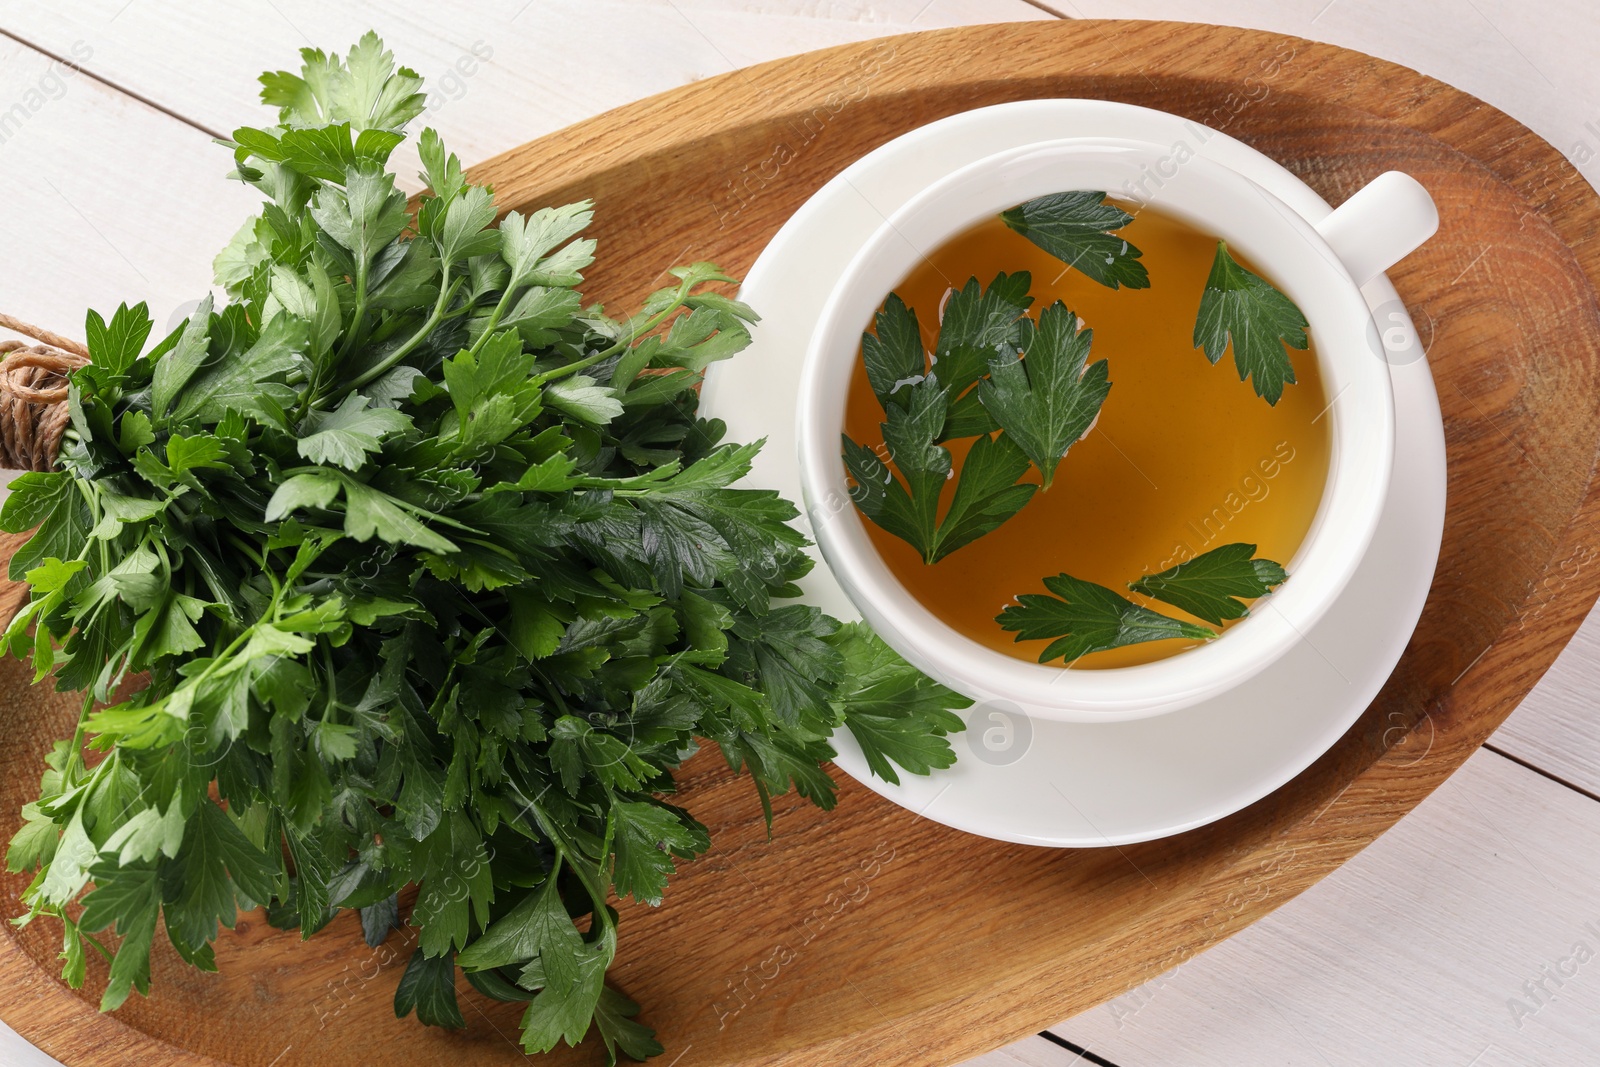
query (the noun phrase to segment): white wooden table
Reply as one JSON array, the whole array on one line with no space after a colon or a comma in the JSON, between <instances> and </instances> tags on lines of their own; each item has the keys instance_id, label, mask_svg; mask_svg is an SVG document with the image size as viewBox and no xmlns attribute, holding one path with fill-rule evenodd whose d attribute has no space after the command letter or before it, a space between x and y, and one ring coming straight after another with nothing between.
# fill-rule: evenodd
<instances>
[{"instance_id":1,"label":"white wooden table","mask_svg":"<svg viewBox=\"0 0 1600 1067\"><path fill-rule=\"evenodd\" d=\"M1225 7L1191 0L504 0L480 4L383 0L331 5L319 0L236 0L226 6L192 0L4 0L0 23L0 309L80 337L84 309L146 299L159 323L179 320L210 283L210 261L257 199L222 176L230 161L209 137L266 118L255 97L258 71L296 66L300 46L343 47L372 27L433 90L426 119L468 163L632 99L750 63L851 40L963 23L1078 17L1217 19L1316 38L1398 61L1481 96L1544 136L1600 185L1599 9L1589 0L1238 0ZM1405 1064L1487 1067L1600 1064L1600 663L1600 614L1596 614L1493 741L1408 818L1337 873L1247 931L1128 995L1009 1048L970 1062L970 1067L1088 1063L1144 1065ZM30 1067L55 1063L0 1025L0 1064Z\"/></svg>"}]
</instances>

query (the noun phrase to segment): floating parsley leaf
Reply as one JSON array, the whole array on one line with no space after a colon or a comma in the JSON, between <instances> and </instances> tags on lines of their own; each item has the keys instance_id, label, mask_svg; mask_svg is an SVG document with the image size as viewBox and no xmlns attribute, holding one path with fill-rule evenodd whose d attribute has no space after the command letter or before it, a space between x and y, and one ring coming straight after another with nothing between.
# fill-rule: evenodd
<instances>
[{"instance_id":1,"label":"floating parsley leaf","mask_svg":"<svg viewBox=\"0 0 1600 1067\"><path fill-rule=\"evenodd\" d=\"M885 441L900 478L873 451L843 436L845 465L855 483L850 491L853 502L874 523L911 544L930 565L999 527L1026 504L1038 487L1020 481L1030 468L1026 455L1004 435L986 435L976 438L965 460L949 508L941 521L938 517L939 500L953 466L949 450L935 443L944 414L943 392L933 375L913 388L912 408L890 407L884 429Z\"/></svg>"},{"instance_id":2,"label":"floating parsley leaf","mask_svg":"<svg viewBox=\"0 0 1600 1067\"><path fill-rule=\"evenodd\" d=\"M928 368L928 358L922 342L920 328L916 315L897 294L891 293L875 316L874 331L862 334L862 348L864 365L869 382L877 398L886 411L892 405L903 408L909 405L911 394L909 390L925 378Z\"/></svg>"},{"instance_id":3,"label":"floating parsley leaf","mask_svg":"<svg viewBox=\"0 0 1600 1067\"><path fill-rule=\"evenodd\" d=\"M1150 287L1147 269L1140 261L1141 251L1113 232L1133 222L1133 216L1108 201L1102 191L1071 191L1042 196L1004 212L1001 217L1005 224L1056 258L1103 285L1116 289L1122 286L1135 289Z\"/></svg>"},{"instance_id":4,"label":"floating parsley leaf","mask_svg":"<svg viewBox=\"0 0 1600 1067\"><path fill-rule=\"evenodd\" d=\"M1049 488L1060 459L1094 422L1109 391L1108 366L1104 359L1086 367L1093 330L1079 330L1077 316L1059 302L1044 310L1023 358L1002 358L990 362L989 377L978 386L979 399L1010 439L1041 472L1044 489Z\"/></svg>"},{"instance_id":5,"label":"floating parsley leaf","mask_svg":"<svg viewBox=\"0 0 1600 1067\"><path fill-rule=\"evenodd\" d=\"M1257 545L1244 543L1234 543L1221 546L1159 573L1145 576L1130 584L1131 590L1172 605L1214 624L1246 616L1249 611L1242 600L1262 597L1287 579L1282 565L1270 560L1253 558Z\"/></svg>"},{"instance_id":6,"label":"floating parsley leaf","mask_svg":"<svg viewBox=\"0 0 1600 1067\"><path fill-rule=\"evenodd\" d=\"M1295 304L1266 280L1244 268L1231 257L1224 242L1220 242L1203 293L1193 335L1194 347L1203 348L1206 358L1215 365L1231 345L1240 381L1250 378L1256 393L1275 406L1286 384L1296 383L1293 366L1285 346L1299 350L1306 350L1308 322Z\"/></svg>"},{"instance_id":7,"label":"floating parsley leaf","mask_svg":"<svg viewBox=\"0 0 1600 1067\"><path fill-rule=\"evenodd\" d=\"M843 436L845 463L856 484L851 490L852 499L866 516L889 532L911 544L930 563L936 558L939 498L953 465L949 451L936 443L943 426L947 408L946 394L934 376L928 376L910 388L905 406L892 404L886 408L886 422L882 424L885 445L899 475L898 479L875 452Z\"/></svg>"},{"instance_id":8,"label":"floating parsley leaf","mask_svg":"<svg viewBox=\"0 0 1600 1067\"><path fill-rule=\"evenodd\" d=\"M867 518L908 543L931 565L998 527L1024 506L1038 487L1019 483L1029 468L1028 457L1007 434L996 434L999 425L980 399L981 382L995 360L1014 360L1036 333L1028 317L1028 273L999 274L987 288L973 278L949 296L930 369L914 313L892 293L875 319L876 333L863 334L863 358L868 377L887 418L882 427L887 458L845 436L842 440L844 463L852 479L851 498ZM976 437L961 470L948 511L939 518L940 497L951 478L953 459L943 442L958 437Z\"/></svg>"},{"instance_id":9,"label":"floating parsley leaf","mask_svg":"<svg viewBox=\"0 0 1600 1067\"><path fill-rule=\"evenodd\" d=\"M1026 271L1008 275L1001 272L984 288L974 276L961 289L952 291L944 307L932 366L949 394L949 410L940 440L958 439L993 432L998 427L991 413L981 404L977 390L973 388L988 371L991 361L1012 359L1028 345L1035 323L1025 315L1034 301L1029 294L1031 275Z\"/></svg>"},{"instance_id":10,"label":"floating parsley leaf","mask_svg":"<svg viewBox=\"0 0 1600 1067\"><path fill-rule=\"evenodd\" d=\"M997 528L1017 513L1032 497L1038 487L1033 484L1019 482L1029 469L1028 459L1007 434L981 436L975 440L963 464L951 504L938 530L930 562L936 562Z\"/></svg>"},{"instance_id":11,"label":"floating parsley leaf","mask_svg":"<svg viewBox=\"0 0 1600 1067\"><path fill-rule=\"evenodd\" d=\"M1063 573L1043 580L1052 595L1024 594L1017 597L1018 604L1007 606L996 619L1004 630L1017 633L1016 641L1053 639L1039 656L1040 663L1063 658L1069 665L1086 654L1144 642L1174 638L1208 639L1217 636L1213 630L1165 616L1136 604L1110 589Z\"/></svg>"}]
</instances>

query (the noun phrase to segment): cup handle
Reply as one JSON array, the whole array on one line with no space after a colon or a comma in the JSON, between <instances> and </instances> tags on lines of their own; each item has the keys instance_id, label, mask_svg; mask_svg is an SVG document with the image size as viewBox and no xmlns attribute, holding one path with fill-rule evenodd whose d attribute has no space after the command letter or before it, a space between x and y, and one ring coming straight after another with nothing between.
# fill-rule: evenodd
<instances>
[{"instance_id":1,"label":"cup handle","mask_svg":"<svg viewBox=\"0 0 1600 1067\"><path fill-rule=\"evenodd\" d=\"M1315 227L1343 263L1359 288L1388 269L1422 244L1437 231L1439 220L1436 206L1427 190L1411 176L1399 171L1388 171L1378 176L1353 195Z\"/></svg>"}]
</instances>

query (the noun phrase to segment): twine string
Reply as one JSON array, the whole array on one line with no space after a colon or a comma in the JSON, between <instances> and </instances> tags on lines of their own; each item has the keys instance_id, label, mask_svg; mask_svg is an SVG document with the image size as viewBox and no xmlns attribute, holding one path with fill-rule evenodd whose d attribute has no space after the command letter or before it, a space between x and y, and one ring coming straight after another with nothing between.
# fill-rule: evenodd
<instances>
[{"instance_id":1,"label":"twine string","mask_svg":"<svg viewBox=\"0 0 1600 1067\"><path fill-rule=\"evenodd\" d=\"M80 343L0 313L0 326L42 342L31 346L16 340L0 341L0 434L0 468L33 471L53 470L63 434L69 420L67 375L89 361L87 350Z\"/></svg>"}]
</instances>

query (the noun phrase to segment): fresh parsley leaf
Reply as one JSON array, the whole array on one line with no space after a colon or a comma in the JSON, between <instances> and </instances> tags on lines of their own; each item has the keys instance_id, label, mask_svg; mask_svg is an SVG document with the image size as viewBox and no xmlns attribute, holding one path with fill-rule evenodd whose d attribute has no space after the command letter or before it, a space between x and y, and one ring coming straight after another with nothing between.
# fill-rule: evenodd
<instances>
[{"instance_id":1,"label":"fresh parsley leaf","mask_svg":"<svg viewBox=\"0 0 1600 1067\"><path fill-rule=\"evenodd\" d=\"M1043 580L1050 594L1020 594L1015 605L1007 606L996 619L1004 630L1017 633L1016 641L1045 639L1052 641L1039 656L1040 663L1062 658L1069 665L1084 655L1143 642L1173 638L1210 639L1217 634L1208 628L1167 617L1136 604L1110 589L1063 573Z\"/></svg>"},{"instance_id":2,"label":"fresh parsley leaf","mask_svg":"<svg viewBox=\"0 0 1600 1067\"><path fill-rule=\"evenodd\" d=\"M707 846L703 828L685 826L680 812L649 802L618 802L613 809L615 817L615 867L613 879L618 895L626 895L645 903L658 904L673 866L672 857L689 859Z\"/></svg>"},{"instance_id":3,"label":"fresh parsley leaf","mask_svg":"<svg viewBox=\"0 0 1600 1067\"><path fill-rule=\"evenodd\" d=\"M303 321L288 315L278 315L266 324L257 339L242 351L229 350L194 373L177 397L171 416L171 422L182 423L193 418L205 423L217 423L231 410L259 415L263 401L269 401L281 407L293 404L297 395L284 381L296 367L298 354L305 349L308 329Z\"/></svg>"},{"instance_id":4,"label":"fresh parsley leaf","mask_svg":"<svg viewBox=\"0 0 1600 1067\"><path fill-rule=\"evenodd\" d=\"M365 169L352 168L348 173L344 190L330 185L321 187L313 198L310 210L312 216L333 243L348 251L357 269L366 272L380 249L390 245L402 232L408 220L404 195L395 188L393 175L375 173Z\"/></svg>"},{"instance_id":5,"label":"fresh parsley leaf","mask_svg":"<svg viewBox=\"0 0 1600 1067\"><path fill-rule=\"evenodd\" d=\"M551 406L586 422L602 425L609 423L623 412L623 407L611 387L598 385L595 379L585 375L576 375L551 384L545 391L545 401Z\"/></svg>"},{"instance_id":6,"label":"fresh parsley leaf","mask_svg":"<svg viewBox=\"0 0 1600 1067\"><path fill-rule=\"evenodd\" d=\"M25 472L12 479L8 487L9 494L0 508L0 528L9 533L23 533L39 525L65 502L70 502L75 492L72 477L60 472Z\"/></svg>"},{"instance_id":7,"label":"fresh parsley leaf","mask_svg":"<svg viewBox=\"0 0 1600 1067\"><path fill-rule=\"evenodd\" d=\"M421 885L411 922L423 929L418 945L425 951L437 955L467 945L474 922L480 926L487 923L489 906L495 895L487 852L480 833L466 814L457 810L444 818L436 829L420 842L416 850L417 872Z\"/></svg>"},{"instance_id":8,"label":"fresh parsley leaf","mask_svg":"<svg viewBox=\"0 0 1600 1067\"><path fill-rule=\"evenodd\" d=\"M146 994L150 981L150 953L161 908L161 888L157 870L149 865L116 866L107 864L97 868L94 875L95 889L83 898L84 909L78 923L84 933L94 933L114 925L121 940L111 964L109 981L100 1004L101 1011L111 1011L120 1006L134 989Z\"/></svg>"},{"instance_id":9,"label":"fresh parsley leaf","mask_svg":"<svg viewBox=\"0 0 1600 1067\"><path fill-rule=\"evenodd\" d=\"M310 412L302 426L302 435L296 446L300 456L315 464L331 464L353 471L358 470L367 462L370 453L379 451L384 437L410 429L412 421L408 415L390 408L368 408L368 397L351 393L334 412Z\"/></svg>"},{"instance_id":10,"label":"fresh parsley leaf","mask_svg":"<svg viewBox=\"0 0 1600 1067\"><path fill-rule=\"evenodd\" d=\"M1244 601L1264 596L1287 579L1283 566L1270 560L1254 558L1257 545L1244 543L1234 543L1221 546L1161 572L1145 576L1130 584L1131 590L1175 606L1213 624L1243 617L1249 613Z\"/></svg>"},{"instance_id":11,"label":"fresh parsley leaf","mask_svg":"<svg viewBox=\"0 0 1600 1067\"><path fill-rule=\"evenodd\" d=\"M1093 424L1109 391L1108 365L1105 359L1086 366L1094 331L1079 328L1077 317L1059 301L1044 310L1023 357L1002 357L989 363L989 377L979 384L979 399L1013 444L1041 471L1043 488L1050 488L1059 461Z\"/></svg>"},{"instance_id":12,"label":"fresh parsley leaf","mask_svg":"<svg viewBox=\"0 0 1600 1067\"><path fill-rule=\"evenodd\" d=\"M1295 304L1267 281L1243 267L1231 257L1224 242L1220 242L1202 296L1193 336L1194 347L1202 348L1207 359L1215 365L1230 346L1241 382L1249 377L1257 394L1275 406L1285 385L1297 382L1287 348L1306 350L1308 322Z\"/></svg>"},{"instance_id":13,"label":"fresh parsley leaf","mask_svg":"<svg viewBox=\"0 0 1600 1067\"><path fill-rule=\"evenodd\" d=\"M386 940L389 933L400 925L399 918L398 898L396 894L391 894L376 902L359 908L364 940L371 947L376 948ZM345 907L351 906L348 902Z\"/></svg>"},{"instance_id":14,"label":"fresh parsley leaf","mask_svg":"<svg viewBox=\"0 0 1600 1067\"><path fill-rule=\"evenodd\" d=\"M429 958L419 946L411 956L396 988L394 1006L396 1018L404 1018L415 1009L419 1022L448 1029L462 1029L467 1025L460 1011L455 986L455 965L453 953Z\"/></svg>"},{"instance_id":15,"label":"fresh parsley leaf","mask_svg":"<svg viewBox=\"0 0 1600 1067\"><path fill-rule=\"evenodd\" d=\"M594 1018L595 1024L605 1046L607 1067L616 1067L618 1048L631 1059L641 1061L664 1052L664 1048L654 1037L654 1031L633 1019L639 1012L638 1004L608 986L603 987L595 1008Z\"/></svg>"},{"instance_id":16,"label":"fresh parsley leaf","mask_svg":"<svg viewBox=\"0 0 1600 1067\"><path fill-rule=\"evenodd\" d=\"M582 280L580 271L592 262L595 243L592 239L571 240L590 224L593 216L592 204L586 201L556 208L542 208L525 216L513 210L500 224L502 258L510 269L509 286L524 284L571 287Z\"/></svg>"},{"instance_id":17,"label":"fresh parsley leaf","mask_svg":"<svg viewBox=\"0 0 1600 1067\"><path fill-rule=\"evenodd\" d=\"M615 953L614 937L606 936L596 943L586 944L579 958L579 976L577 981L565 988L553 982L544 974L542 962L536 959L524 968L518 982L527 988L542 987L529 1003L522 1019L522 1042L524 1050L531 1055L550 1051L561 1041L574 1046L581 1041L589 1029L604 989L603 976Z\"/></svg>"},{"instance_id":18,"label":"fresh parsley leaf","mask_svg":"<svg viewBox=\"0 0 1600 1067\"><path fill-rule=\"evenodd\" d=\"M198 952L217 937L218 924L231 929L237 914L234 884L252 900L265 901L273 896L273 869L266 856L255 848L217 805L203 800L188 826L182 847L169 868L171 897L164 909L165 924L169 935L180 949L188 953Z\"/></svg>"},{"instance_id":19,"label":"fresh parsley leaf","mask_svg":"<svg viewBox=\"0 0 1600 1067\"><path fill-rule=\"evenodd\" d=\"M142 351L152 327L147 307L143 302L130 309L126 304L120 305L108 325L100 314L92 310L87 313L86 334L88 351L95 366L117 376L125 373Z\"/></svg>"},{"instance_id":20,"label":"fresh parsley leaf","mask_svg":"<svg viewBox=\"0 0 1600 1067\"><path fill-rule=\"evenodd\" d=\"M547 983L569 990L579 979L579 959L584 944L559 895L554 871L538 891L529 893L509 912L489 926L457 960L458 966L467 971L485 970L525 963L537 957L541 960Z\"/></svg>"},{"instance_id":21,"label":"fresh parsley leaf","mask_svg":"<svg viewBox=\"0 0 1600 1067\"><path fill-rule=\"evenodd\" d=\"M893 763L916 775L952 766L956 757L946 737L963 729L963 720L952 711L971 704L908 665L863 624L855 623L842 627L834 643L845 660L847 682L833 697L834 707L861 748L874 774L895 785L900 781Z\"/></svg>"},{"instance_id":22,"label":"fresh parsley leaf","mask_svg":"<svg viewBox=\"0 0 1600 1067\"><path fill-rule=\"evenodd\" d=\"M1061 261L1113 290L1123 286L1133 289L1149 288L1147 268L1139 260L1143 253L1115 232L1131 223L1134 217L1110 202L1102 191L1074 191L1045 195L1003 212L1001 216L1006 225Z\"/></svg>"},{"instance_id":23,"label":"fresh parsley leaf","mask_svg":"<svg viewBox=\"0 0 1600 1067\"><path fill-rule=\"evenodd\" d=\"M346 122L358 130L372 129L397 130L421 113L426 103L419 76L409 68L395 66L392 53L386 51L376 33L368 31L352 49L345 60L310 47L300 51L304 65L301 75L281 71L261 75L263 102L279 108L282 123L296 127L315 127Z\"/></svg>"}]
</instances>

